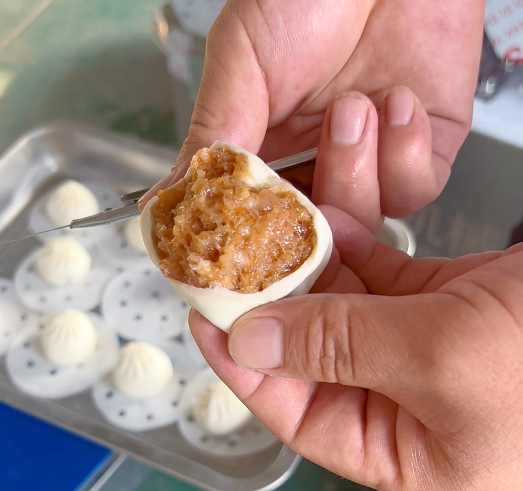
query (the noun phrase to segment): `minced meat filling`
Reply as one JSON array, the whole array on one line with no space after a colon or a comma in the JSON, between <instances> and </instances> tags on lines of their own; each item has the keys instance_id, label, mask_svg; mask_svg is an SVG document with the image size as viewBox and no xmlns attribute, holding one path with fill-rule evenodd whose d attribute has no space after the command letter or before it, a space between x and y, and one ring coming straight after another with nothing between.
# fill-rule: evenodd
<instances>
[{"instance_id":1,"label":"minced meat filling","mask_svg":"<svg viewBox=\"0 0 523 491\"><path fill-rule=\"evenodd\" d=\"M272 191L270 187L255 189L242 182L240 178L248 169L245 156L235 154L224 147L216 150L202 149L193 158L191 165L193 176L189 183L160 192L158 201L152 206L153 226L153 236L160 259L160 267L164 276L201 288L221 286L232 291L243 293L253 293L261 291L290 274L300 267L310 255L316 243L312 217L291 192Z\"/></svg>"}]
</instances>

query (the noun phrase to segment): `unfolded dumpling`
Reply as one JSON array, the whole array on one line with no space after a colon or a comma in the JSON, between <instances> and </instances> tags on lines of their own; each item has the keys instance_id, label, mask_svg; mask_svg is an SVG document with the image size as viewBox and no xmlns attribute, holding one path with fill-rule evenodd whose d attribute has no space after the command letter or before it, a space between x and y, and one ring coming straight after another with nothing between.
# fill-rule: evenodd
<instances>
[{"instance_id":1,"label":"unfolded dumpling","mask_svg":"<svg viewBox=\"0 0 523 491\"><path fill-rule=\"evenodd\" d=\"M326 266L332 250L332 233L324 216L306 197L274 172L258 157L230 143L216 142L212 147L198 150L185 177L168 190L162 191L146 205L141 218L141 227L145 245L152 260L169 280L180 297L218 327L227 331L237 318L253 308L288 296L307 294Z\"/></svg>"}]
</instances>

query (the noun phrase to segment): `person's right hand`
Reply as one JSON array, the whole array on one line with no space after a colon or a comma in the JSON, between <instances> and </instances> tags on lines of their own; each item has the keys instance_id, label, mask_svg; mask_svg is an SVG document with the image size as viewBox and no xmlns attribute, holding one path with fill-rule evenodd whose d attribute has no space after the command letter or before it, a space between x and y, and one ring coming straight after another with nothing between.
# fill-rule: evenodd
<instances>
[{"instance_id":1,"label":"person's right hand","mask_svg":"<svg viewBox=\"0 0 523 491\"><path fill-rule=\"evenodd\" d=\"M230 141L254 153L269 161L320 145L321 150L317 160L312 198L315 203L333 205L349 213L375 232L381 227L381 216L401 217L414 213L438 196L446 182L455 156L469 129L481 46L484 0L284 0L229 0L209 34L203 76L195 106L191 128L177 163L184 171L195 151L218 140ZM350 148L365 126L378 124L372 117L366 100L339 96L349 91L363 92L381 110L379 118L380 136L377 158L372 162L352 161ZM173 174L160 185L166 187L178 178ZM429 117L425 114L413 92L418 96Z\"/></svg>"},{"instance_id":2,"label":"person's right hand","mask_svg":"<svg viewBox=\"0 0 523 491\"><path fill-rule=\"evenodd\" d=\"M377 243L369 230L336 208L321 207L333 230L336 249L313 294L280 300L255 309L237 319L228 336L193 311L190 318L191 331L210 366L267 428L285 444L304 457L348 479L382 491L521 491L523 480L523 243L506 251L471 255L452 260L440 258L413 259L401 252Z\"/></svg>"}]
</instances>

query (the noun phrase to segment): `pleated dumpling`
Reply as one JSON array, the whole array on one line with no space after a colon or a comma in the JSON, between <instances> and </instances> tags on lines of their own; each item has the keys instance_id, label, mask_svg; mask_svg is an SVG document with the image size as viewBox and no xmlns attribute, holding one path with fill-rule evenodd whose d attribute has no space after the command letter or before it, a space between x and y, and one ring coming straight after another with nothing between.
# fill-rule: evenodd
<instances>
[{"instance_id":1,"label":"pleated dumpling","mask_svg":"<svg viewBox=\"0 0 523 491\"><path fill-rule=\"evenodd\" d=\"M56 190L49 197L45 205L45 210L48 217L54 225L58 227L69 224L72 220L96 214L100 211L98 202L96 198L89 188L75 180L67 180L58 186Z\"/></svg>"},{"instance_id":2,"label":"pleated dumpling","mask_svg":"<svg viewBox=\"0 0 523 491\"><path fill-rule=\"evenodd\" d=\"M73 239L64 238L66 239L56 239L48 243L39 251L36 261L36 268L38 273L45 282L52 286L58 287L77 283L83 280L88 274L92 265L92 260L88 251L76 241Z\"/></svg>"},{"instance_id":3,"label":"pleated dumpling","mask_svg":"<svg viewBox=\"0 0 523 491\"><path fill-rule=\"evenodd\" d=\"M122 348L117 365L112 375L115 388L127 396L138 399L144 399L155 395L161 392L169 383L173 376L173 366L171 360L163 350L150 344L143 342L130 342Z\"/></svg>"},{"instance_id":4,"label":"pleated dumpling","mask_svg":"<svg viewBox=\"0 0 523 491\"><path fill-rule=\"evenodd\" d=\"M87 315L81 312L74 310L67 310L57 315L48 322L44 327L41 333L41 345L44 355L53 363L59 366L73 366L84 362L90 358L95 352L97 341L97 333L94 325Z\"/></svg>"},{"instance_id":5,"label":"pleated dumpling","mask_svg":"<svg viewBox=\"0 0 523 491\"><path fill-rule=\"evenodd\" d=\"M219 380L210 384L208 388L202 393L193 410L196 423L204 430L217 436L229 434L243 427L253 416L251 412L223 382Z\"/></svg>"},{"instance_id":6,"label":"pleated dumpling","mask_svg":"<svg viewBox=\"0 0 523 491\"><path fill-rule=\"evenodd\" d=\"M135 217L130 219L129 219L125 225L124 232L125 238L128 245L134 250L145 255L147 252L143 238L141 233L140 222L140 217Z\"/></svg>"}]
</instances>

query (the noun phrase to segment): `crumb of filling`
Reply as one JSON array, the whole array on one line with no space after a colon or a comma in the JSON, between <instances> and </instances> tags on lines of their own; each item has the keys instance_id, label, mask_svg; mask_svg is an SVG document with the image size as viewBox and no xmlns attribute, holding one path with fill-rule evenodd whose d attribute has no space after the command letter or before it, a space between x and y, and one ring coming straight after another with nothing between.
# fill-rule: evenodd
<instances>
[{"instance_id":1,"label":"crumb of filling","mask_svg":"<svg viewBox=\"0 0 523 491\"><path fill-rule=\"evenodd\" d=\"M212 150L205 148L197 152L191 163L193 174L189 182L178 185L159 193L157 202L152 206L153 229L152 234L160 260L160 269L165 276L200 288L220 286L239 293L253 293L261 291L292 273L302 265L310 255L316 243L312 216L297 200L293 193L286 191L275 191L268 187L255 189L242 182L241 178L248 170L246 157L232 152L226 148Z\"/></svg>"}]
</instances>

